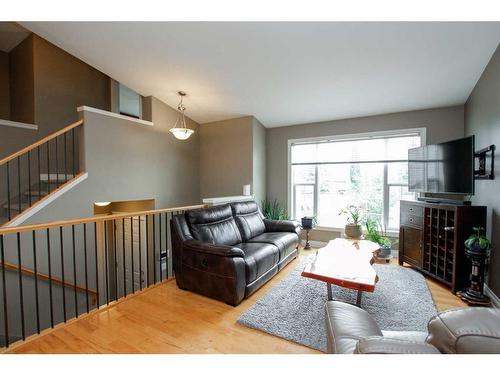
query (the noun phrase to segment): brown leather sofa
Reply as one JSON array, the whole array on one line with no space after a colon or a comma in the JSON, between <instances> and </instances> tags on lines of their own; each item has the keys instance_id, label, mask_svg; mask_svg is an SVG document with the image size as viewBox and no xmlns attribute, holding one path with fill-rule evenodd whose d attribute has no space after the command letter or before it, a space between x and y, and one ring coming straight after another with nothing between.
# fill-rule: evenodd
<instances>
[{"instance_id":1,"label":"brown leather sofa","mask_svg":"<svg viewBox=\"0 0 500 375\"><path fill-rule=\"evenodd\" d=\"M188 211L186 214L173 216L171 224L173 251L173 265L177 284L179 288L192 291L236 306L246 297L254 292L297 256L300 229L298 221L276 221L264 219L255 201L247 201Z\"/></svg>"},{"instance_id":2,"label":"brown leather sofa","mask_svg":"<svg viewBox=\"0 0 500 375\"><path fill-rule=\"evenodd\" d=\"M482 307L453 309L440 313L430 320L428 324L428 332L392 331L382 331L372 317L365 311L359 307L338 301L328 301L325 306L328 353L347 354L437 354L441 353L452 354L482 354L491 353L500 354L500 309Z\"/></svg>"}]
</instances>

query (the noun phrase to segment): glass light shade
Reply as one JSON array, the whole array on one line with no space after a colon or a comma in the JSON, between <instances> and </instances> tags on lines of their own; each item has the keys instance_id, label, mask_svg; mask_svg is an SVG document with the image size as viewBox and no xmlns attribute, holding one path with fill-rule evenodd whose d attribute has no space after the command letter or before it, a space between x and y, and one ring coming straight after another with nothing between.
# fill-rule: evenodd
<instances>
[{"instance_id":1,"label":"glass light shade","mask_svg":"<svg viewBox=\"0 0 500 375\"><path fill-rule=\"evenodd\" d=\"M105 201L103 202L95 202L95 205L98 206L103 207L108 205L112 203L111 202L107 202Z\"/></svg>"},{"instance_id":2,"label":"glass light shade","mask_svg":"<svg viewBox=\"0 0 500 375\"><path fill-rule=\"evenodd\" d=\"M194 132L194 130L182 127L174 127L169 130L175 137L176 138L180 140L185 140L189 138Z\"/></svg>"}]
</instances>

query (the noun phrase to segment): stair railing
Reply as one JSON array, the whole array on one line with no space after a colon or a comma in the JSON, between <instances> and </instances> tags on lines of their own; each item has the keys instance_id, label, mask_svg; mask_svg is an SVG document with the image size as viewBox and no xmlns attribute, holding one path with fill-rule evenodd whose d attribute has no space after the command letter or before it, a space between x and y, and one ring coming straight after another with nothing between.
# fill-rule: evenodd
<instances>
[{"instance_id":1,"label":"stair railing","mask_svg":"<svg viewBox=\"0 0 500 375\"><path fill-rule=\"evenodd\" d=\"M171 216L207 205L194 205L129 213L98 216L80 219L22 226L0 228L0 288L1 292L0 325L0 347L8 348L14 343L21 343L28 338L48 331L59 325L69 322L104 306L109 306L142 290L168 280L173 277L172 254L172 238L170 230Z\"/></svg>"},{"instance_id":2,"label":"stair railing","mask_svg":"<svg viewBox=\"0 0 500 375\"><path fill-rule=\"evenodd\" d=\"M25 210L42 201L49 194L76 177L79 172L78 153L79 140L76 132L77 128L83 126L83 120L79 120L14 153L0 160L0 216L5 218L0 225L10 221Z\"/></svg>"}]
</instances>

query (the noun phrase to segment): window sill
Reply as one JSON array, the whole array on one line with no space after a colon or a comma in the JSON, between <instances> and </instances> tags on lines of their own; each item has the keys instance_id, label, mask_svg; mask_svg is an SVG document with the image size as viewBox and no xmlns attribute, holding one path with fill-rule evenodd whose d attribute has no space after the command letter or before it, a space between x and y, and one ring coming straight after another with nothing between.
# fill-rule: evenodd
<instances>
[{"instance_id":1,"label":"window sill","mask_svg":"<svg viewBox=\"0 0 500 375\"><path fill-rule=\"evenodd\" d=\"M328 232L339 232L343 234L344 234L345 230L345 228L326 227L320 226L316 226L313 230L323 231ZM399 236L399 231L395 230L390 230L386 231L386 236L392 238L398 238Z\"/></svg>"}]
</instances>

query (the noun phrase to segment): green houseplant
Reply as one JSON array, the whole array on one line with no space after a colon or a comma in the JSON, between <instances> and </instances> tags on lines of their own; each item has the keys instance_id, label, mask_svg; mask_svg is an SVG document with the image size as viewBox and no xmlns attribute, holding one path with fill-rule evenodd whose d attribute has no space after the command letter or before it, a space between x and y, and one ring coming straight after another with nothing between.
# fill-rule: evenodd
<instances>
[{"instance_id":1,"label":"green houseplant","mask_svg":"<svg viewBox=\"0 0 500 375\"><path fill-rule=\"evenodd\" d=\"M475 231L464 243L468 251L473 253L480 254L484 254L489 255L489 251L491 247L491 243L489 239L480 233L484 231L484 227L474 227L473 230Z\"/></svg>"},{"instance_id":2,"label":"green houseplant","mask_svg":"<svg viewBox=\"0 0 500 375\"><path fill-rule=\"evenodd\" d=\"M366 230L365 239L369 240L376 243L380 245L381 250L380 251L379 256L383 258L391 256L391 251L392 243L389 237L388 238L382 230L379 231L380 225L378 222L372 219L367 219L365 224Z\"/></svg>"},{"instance_id":3,"label":"green houseplant","mask_svg":"<svg viewBox=\"0 0 500 375\"><path fill-rule=\"evenodd\" d=\"M361 221L361 211L359 207L354 205L350 205L343 209L342 209L339 215L347 215L347 222L345 226L345 235L350 238L360 238L362 234L362 227L360 223Z\"/></svg>"},{"instance_id":4,"label":"green houseplant","mask_svg":"<svg viewBox=\"0 0 500 375\"><path fill-rule=\"evenodd\" d=\"M272 200L265 199L261 201L262 207L262 212L265 218L272 220L288 220L289 216L285 207L280 204L277 199Z\"/></svg>"}]
</instances>

